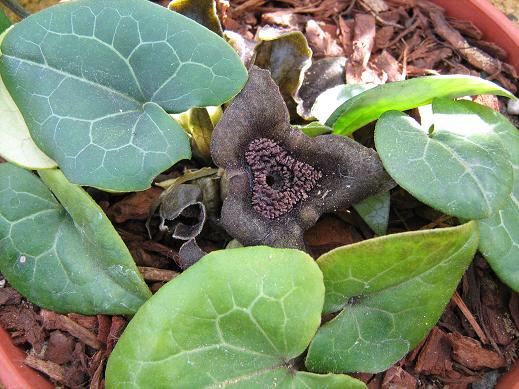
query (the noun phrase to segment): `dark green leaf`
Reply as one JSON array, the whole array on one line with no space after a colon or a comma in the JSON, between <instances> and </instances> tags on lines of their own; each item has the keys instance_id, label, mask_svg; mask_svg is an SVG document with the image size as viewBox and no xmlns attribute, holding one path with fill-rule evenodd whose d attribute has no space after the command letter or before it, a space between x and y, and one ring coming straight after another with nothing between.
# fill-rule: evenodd
<instances>
[{"instance_id":1,"label":"dark green leaf","mask_svg":"<svg viewBox=\"0 0 519 389\"><path fill-rule=\"evenodd\" d=\"M225 41L190 19L147 1L139 0L79 0L49 8L22 21L9 31L1 46L0 70L6 86L23 115L35 142L47 155L57 162L67 177L75 183L120 191L142 190L149 187L152 178L178 161L190 157L189 143L184 131L167 113L183 112L192 107L219 105L233 97L246 82L246 72L238 57Z\"/></svg>"},{"instance_id":2,"label":"dark green leaf","mask_svg":"<svg viewBox=\"0 0 519 389\"><path fill-rule=\"evenodd\" d=\"M40 175L62 204L58 203L46 186L34 175L24 169L5 163L0 165L0 271L20 293L39 306L61 312L76 312L86 314L133 314L151 294L141 277L128 250L104 213L82 188L68 182L58 169L40 170Z\"/></svg>"},{"instance_id":3,"label":"dark green leaf","mask_svg":"<svg viewBox=\"0 0 519 389\"><path fill-rule=\"evenodd\" d=\"M353 205L354 208L373 231L378 235L385 235L387 231L390 207L390 196L389 192L385 192L378 195L372 196L361 202Z\"/></svg>"},{"instance_id":4,"label":"dark green leaf","mask_svg":"<svg viewBox=\"0 0 519 389\"><path fill-rule=\"evenodd\" d=\"M158 388L219 388L223 387L280 388L308 387L315 388L366 388L363 383L345 375L319 375L295 370L292 360L304 351L319 326L324 295L322 276L316 264L307 254L294 250L263 247L250 247L210 253L162 288L142 307L124 332L108 362L106 376L108 389L135 387Z\"/></svg>"},{"instance_id":5,"label":"dark green leaf","mask_svg":"<svg viewBox=\"0 0 519 389\"><path fill-rule=\"evenodd\" d=\"M478 231L474 221L458 227L405 233L385 236L342 247L325 254L318 259L318 264L323 273L326 291L324 313L340 313L319 329L309 348L306 365L309 370L317 372L377 372L385 370L413 349L436 323L475 253L478 243Z\"/></svg>"},{"instance_id":6,"label":"dark green leaf","mask_svg":"<svg viewBox=\"0 0 519 389\"><path fill-rule=\"evenodd\" d=\"M453 101L445 99L433 101L433 126L425 128L403 113L393 111L385 113L377 123L375 133L375 144L385 168L395 181L419 200L434 208L447 214L467 219L482 219L488 217L504 206L511 192L513 183L513 172L508 156L498 136L491 127L479 114L479 105L468 101Z\"/></svg>"},{"instance_id":7,"label":"dark green leaf","mask_svg":"<svg viewBox=\"0 0 519 389\"><path fill-rule=\"evenodd\" d=\"M450 98L480 94L493 94L513 98L513 94L491 82L472 76L449 75L447 76L436 76L424 77L381 85L352 98L340 105L326 121L327 125L333 127L335 134L347 135L367 124L377 119L385 112L391 110L397 110L402 111L431 103L434 98Z\"/></svg>"}]
</instances>

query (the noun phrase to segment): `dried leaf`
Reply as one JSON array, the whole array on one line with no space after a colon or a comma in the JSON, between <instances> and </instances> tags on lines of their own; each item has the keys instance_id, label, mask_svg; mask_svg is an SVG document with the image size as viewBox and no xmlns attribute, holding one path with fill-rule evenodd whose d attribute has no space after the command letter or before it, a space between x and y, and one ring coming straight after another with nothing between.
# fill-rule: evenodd
<instances>
[{"instance_id":1,"label":"dried leaf","mask_svg":"<svg viewBox=\"0 0 519 389\"><path fill-rule=\"evenodd\" d=\"M332 58L324 58L313 62L310 68L305 73L303 83L298 93L299 103L297 107L298 114L306 120L312 120L311 108L318 96L326 90L338 85L343 84L345 71L346 57L334 57Z\"/></svg>"},{"instance_id":2,"label":"dried leaf","mask_svg":"<svg viewBox=\"0 0 519 389\"><path fill-rule=\"evenodd\" d=\"M193 20L209 29L219 35L223 37L223 31L216 12L216 4L214 0L172 0L168 7L172 10L181 14Z\"/></svg>"}]
</instances>

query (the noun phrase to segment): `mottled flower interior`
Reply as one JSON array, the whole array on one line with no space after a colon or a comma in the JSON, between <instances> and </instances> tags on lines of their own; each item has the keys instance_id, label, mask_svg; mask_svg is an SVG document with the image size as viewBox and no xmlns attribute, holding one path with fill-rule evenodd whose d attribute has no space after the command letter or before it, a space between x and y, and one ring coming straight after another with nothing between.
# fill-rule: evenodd
<instances>
[{"instance_id":1,"label":"mottled flower interior","mask_svg":"<svg viewBox=\"0 0 519 389\"><path fill-rule=\"evenodd\" d=\"M310 165L295 159L281 146L273 140L266 138L257 138L250 143L245 154L246 161L251 170L252 202L253 209L268 219L275 219L287 213L299 202L307 198L310 192L317 184L322 175L322 173Z\"/></svg>"}]
</instances>

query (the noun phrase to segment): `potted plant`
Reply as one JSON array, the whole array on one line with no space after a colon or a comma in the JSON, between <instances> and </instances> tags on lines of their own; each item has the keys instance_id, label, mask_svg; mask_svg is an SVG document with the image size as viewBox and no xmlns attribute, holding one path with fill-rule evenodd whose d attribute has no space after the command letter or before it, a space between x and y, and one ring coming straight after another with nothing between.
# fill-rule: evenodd
<instances>
[{"instance_id":1,"label":"potted plant","mask_svg":"<svg viewBox=\"0 0 519 389\"><path fill-rule=\"evenodd\" d=\"M211 156L215 164L224 170L227 183L220 224L242 244L271 246L230 249L209 254L150 298L128 251L102 211L79 184L115 191L137 191L148 187L152 178L179 160L190 157L190 143L183 130L166 114L178 114L194 107L222 104L236 95L246 82L246 71L230 48L220 38L186 19L143 1L100 3L89 1L74 3L37 14L3 35L0 69L16 130L5 145L33 139L23 150L4 146L2 156L30 170L38 170L39 177L11 164L1 165L4 238L3 273L18 290L40 306L62 312L136 314L108 362L107 384L110 388L175 380L180 386L233 384L253 380L263 386L273 382L314 387L363 387L363 383L342 373L354 371L375 372L386 369L416 346L437 320L479 245L505 282L516 285L508 265L485 244L492 236L492 217L507 204L515 181L510 159L517 142L512 126L502 116L479 104L451 99L474 94L513 95L496 85L473 77L431 77L366 88L341 85L320 95L311 112L321 123L293 129L282 93L267 71L251 66L247 83L223 114L212 134ZM387 208L387 191L398 184L429 206L468 222L452 228L389 235L322 254L315 263L304 251L303 233L325 212L354 205L374 230L384 224L371 216L374 209ZM378 119L374 136L378 154L344 136ZM201 188L181 188L193 198L181 211L161 214L164 219L175 219L188 206L200 204ZM432 103L432 113L421 111L422 125L401 111ZM179 198L181 184L174 182L164 194ZM472 120L473 132L464 131L456 119ZM181 236L189 225L178 222L173 233ZM46 282L34 281L39 272L47 272ZM192 132L195 152L203 150ZM80 263L65 260L72 251ZM48 264L36 273L39 258ZM327 322L319 328L323 311ZM91 58L105 58L93 64Z\"/></svg>"}]
</instances>

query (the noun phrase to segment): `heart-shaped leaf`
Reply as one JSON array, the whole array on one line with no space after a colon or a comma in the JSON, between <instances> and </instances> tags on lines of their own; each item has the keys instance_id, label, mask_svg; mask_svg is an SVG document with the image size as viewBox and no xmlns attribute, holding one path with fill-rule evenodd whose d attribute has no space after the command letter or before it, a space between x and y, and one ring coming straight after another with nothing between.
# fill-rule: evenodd
<instances>
[{"instance_id":1,"label":"heart-shaped leaf","mask_svg":"<svg viewBox=\"0 0 519 389\"><path fill-rule=\"evenodd\" d=\"M378 235L385 235L387 231L390 207L390 196L389 192L385 192L378 195L372 196L359 203L353 205L353 207L359 214L369 227Z\"/></svg>"},{"instance_id":2,"label":"heart-shaped leaf","mask_svg":"<svg viewBox=\"0 0 519 389\"><path fill-rule=\"evenodd\" d=\"M31 169L39 169L52 168L57 166L55 162L45 155L33 142L26 124L21 114L5 86L0 75L0 156L9 161L26 168ZM6 33L5 31L0 37L0 46Z\"/></svg>"},{"instance_id":3,"label":"heart-shaped leaf","mask_svg":"<svg viewBox=\"0 0 519 389\"><path fill-rule=\"evenodd\" d=\"M514 170L514 187L504 207L489 218L478 221L481 236L479 249L485 257L501 280L519 293L519 171L519 132L504 116L493 110L483 106L477 106L479 116L499 135L508 154Z\"/></svg>"},{"instance_id":4,"label":"heart-shaped leaf","mask_svg":"<svg viewBox=\"0 0 519 389\"><path fill-rule=\"evenodd\" d=\"M309 348L306 365L310 371L321 372L377 372L385 370L417 345L438 320L474 254L478 244L477 223L471 222L458 227L396 234L368 240L336 249L320 257L317 262L323 273L326 291L324 313L340 313L319 329Z\"/></svg>"},{"instance_id":5,"label":"heart-shaped leaf","mask_svg":"<svg viewBox=\"0 0 519 389\"><path fill-rule=\"evenodd\" d=\"M133 314L151 294L141 277L128 250L99 206L78 186L69 183L58 169L40 170L40 175L62 204L57 202L47 187L34 175L26 170L4 162L0 167L0 271L15 288L32 302L42 307L61 312L76 312L86 314Z\"/></svg>"},{"instance_id":6,"label":"heart-shaped leaf","mask_svg":"<svg viewBox=\"0 0 519 389\"><path fill-rule=\"evenodd\" d=\"M219 105L233 97L246 81L246 72L237 55L223 39L186 17L144 0L80 0L51 7L24 20L9 31L1 46L0 70L6 86L24 117L34 141L47 155L57 162L67 177L74 183L119 191L141 190L149 187L152 178L179 160L190 157L189 142L183 130L167 113L179 113L195 106Z\"/></svg>"},{"instance_id":7,"label":"heart-shaped leaf","mask_svg":"<svg viewBox=\"0 0 519 389\"><path fill-rule=\"evenodd\" d=\"M295 370L294 361L306 348L319 326L324 295L322 276L315 262L305 253L295 250L264 247L248 247L210 253L158 291L139 311L125 330L108 362L106 376L108 388L144 387L149 388L219 388L223 387L284 388L304 387L321 388L366 388L363 383L345 375L319 375Z\"/></svg>"},{"instance_id":8,"label":"heart-shaped leaf","mask_svg":"<svg viewBox=\"0 0 519 389\"><path fill-rule=\"evenodd\" d=\"M433 126L428 129L421 126L413 119L402 113L394 111L385 113L377 123L375 133L375 144L385 168L395 181L419 200L447 214L467 219L485 219L504 206L511 192L513 183L513 172L508 156L498 136L484 119L478 115L479 109L477 104L467 101L454 101L443 99L433 101Z\"/></svg>"},{"instance_id":9,"label":"heart-shaped leaf","mask_svg":"<svg viewBox=\"0 0 519 389\"><path fill-rule=\"evenodd\" d=\"M335 134L347 135L367 124L377 119L385 112L391 110L397 110L402 111L431 103L434 98L450 98L480 94L494 94L514 98L510 92L491 82L476 77L456 75L449 75L445 76L431 76L384 84L356 96L341 104L331 115L324 124L333 127Z\"/></svg>"}]
</instances>

